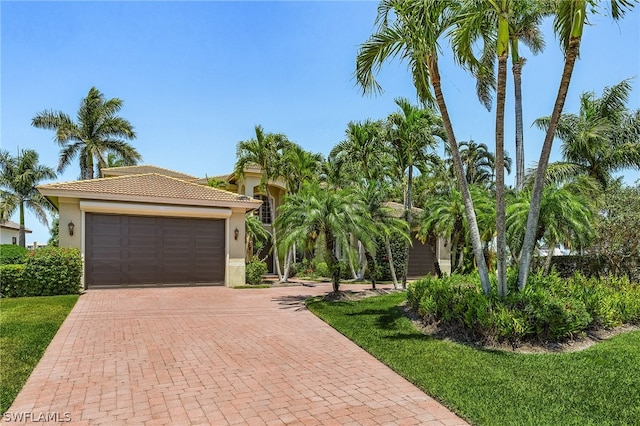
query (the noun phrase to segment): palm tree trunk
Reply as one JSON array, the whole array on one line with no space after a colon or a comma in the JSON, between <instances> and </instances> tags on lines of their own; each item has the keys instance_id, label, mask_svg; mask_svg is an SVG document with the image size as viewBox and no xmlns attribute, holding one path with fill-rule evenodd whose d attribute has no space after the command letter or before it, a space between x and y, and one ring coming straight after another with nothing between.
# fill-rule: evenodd
<instances>
[{"instance_id":1,"label":"palm tree trunk","mask_svg":"<svg viewBox=\"0 0 640 426\"><path fill-rule=\"evenodd\" d=\"M376 288L376 283L377 279L376 277L377 263L375 257L371 255L368 250L365 250L365 255L367 264L369 265L370 273L370 277L372 285L372 289L375 290Z\"/></svg>"},{"instance_id":2,"label":"palm tree trunk","mask_svg":"<svg viewBox=\"0 0 640 426\"><path fill-rule=\"evenodd\" d=\"M392 249L391 251L390 241L389 237L385 237L385 247L386 247L389 264L391 276L394 287L394 289L398 289L398 287L399 287L393 260Z\"/></svg>"},{"instance_id":3,"label":"palm tree trunk","mask_svg":"<svg viewBox=\"0 0 640 426\"><path fill-rule=\"evenodd\" d=\"M21 201L19 207L19 233L18 242L19 246L24 247L26 247L25 234L26 234L25 227L25 216L24 201Z\"/></svg>"},{"instance_id":4,"label":"palm tree trunk","mask_svg":"<svg viewBox=\"0 0 640 426\"><path fill-rule=\"evenodd\" d=\"M293 255L294 249L294 247L293 247L289 249L285 258L285 267L282 279L280 282L288 282Z\"/></svg>"},{"instance_id":5,"label":"palm tree trunk","mask_svg":"<svg viewBox=\"0 0 640 426\"><path fill-rule=\"evenodd\" d=\"M408 176L407 185L407 202L405 207L406 211L406 218L409 229L409 235L411 236L412 208L412 188L413 166L412 162L409 162ZM402 289L406 290L407 283L407 279L409 264L409 256L411 241L405 242L405 258L403 275L402 280Z\"/></svg>"},{"instance_id":6,"label":"palm tree trunk","mask_svg":"<svg viewBox=\"0 0 640 426\"><path fill-rule=\"evenodd\" d=\"M498 74L497 95L496 118L496 128L495 132L496 138L496 224L497 243L496 245L497 257L497 280L498 294L501 298L507 294L506 271L506 218L505 189L504 176L505 172L504 161L504 121L505 109L507 65L507 53L498 57Z\"/></svg>"},{"instance_id":7,"label":"palm tree trunk","mask_svg":"<svg viewBox=\"0 0 640 426\"><path fill-rule=\"evenodd\" d=\"M537 168L534 185L531 198L529 211L521 253L521 257L518 274L518 289L523 290L526 286L533 251L536 241L535 236L538 225L544 181L554 138L558 122L564 105L576 59L579 53L581 37L581 32L580 35L570 39L565 59L565 63L555 103L543 144L540 157Z\"/></svg>"},{"instance_id":8,"label":"palm tree trunk","mask_svg":"<svg viewBox=\"0 0 640 426\"><path fill-rule=\"evenodd\" d=\"M94 170L93 157L91 153L87 153L86 167L85 176L86 174L86 179L93 179L94 177Z\"/></svg>"},{"instance_id":9,"label":"palm tree trunk","mask_svg":"<svg viewBox=\"0 0 640 426\"><path fill-rule=\"evenodd\" d=\"M515 156L516 164L516 193L520 192L523 188L524 184L524 154L522 104L522 96L521 79L522 67L525 59L521 58L513 63L512 71L514 79L515 105L515 146L516 152Z\"/></svg>"},{"instance_id":10,"label":"palm tree trunk","mask_svg":"<svg viewBox=\"0 0 640 426\"><path fill-rule=\"evenodd\" d=\"M427 58L431 81L434 91L437 103L442 117L455 168L458 178L465 209L466 215L470 230L470 236L483 290L486 295L490 295L491 287L486 262L484 256L476 215L474 210L473 203L464 172L461 158L450 118L441 88L441 79L438 66L437 57L434 55Z\"/></svg>"},{"instance_id":11,"label":"palm tree trunk","mask_svg":"<svg viewBox=\"0 0 640 426\"><path fill-rule=\"evenodd\" d=\"M555 242L550 241L548 245L549 246L549 250L547 256L547 257L544 268L544 272L545 274L549 272L551 267L553 255L553 253L555 249Z\"/></svg>"},{"instance_id":12,"label":"palm tree trunk","mask_svg":"<svg viewBox=\"0 0 640 426\"><path fill-rule=\"evenodd\" d=\"M270 192L270 188L268 184L265 184L266 195L269 202L269 206L272 228L272 233L273 255L276 267L276 272L278 276L279 281L283 281L284 277L281 271L278 252L277 243L276 229L275 222L275 201L272 197Z\"/></svg>"},{"instance_id":13,"label":"palm tree trunk","mask_svg":"<svg viewBox=\"0 0 640 426\"><path fill-rule=\"evenodd\" d=\"M325 244L327 260L327 265L332 276L333 292L339 292L340 278L339 262L336 255L336 247L335 240L333 236L330 232L325 232Z\"/></svg>"}]
</instances>

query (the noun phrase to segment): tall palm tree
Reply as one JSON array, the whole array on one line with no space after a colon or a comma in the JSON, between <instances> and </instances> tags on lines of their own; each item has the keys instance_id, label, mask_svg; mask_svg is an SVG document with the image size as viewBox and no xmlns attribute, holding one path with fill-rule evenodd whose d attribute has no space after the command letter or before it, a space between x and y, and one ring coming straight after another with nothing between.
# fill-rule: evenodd
<instances>
[{"instance_id":1,"label":"tall palm tree","mask_svg":"<svg viewBox=\"0 0 640 426\"><path fill-rule=\"evenodd\" d=\"M400 238L404 239L406 243L410 243L409 228L408 222L395 216L392 208L386 206L385 203L389 200L390 184L383 181L379 180L369 182L359 189L360 195L372 220L376 238L382 239L384 243L394 288L398 288L398 282L394 264L393 255L391 248L391 238ZM375 276L376 257L375 253L365 249L369 265L374 267L370 271L373 290L376 285ZM406 263L408 263L408 257L406 257Z\"/></svg>"},{"instance_id":2,"label":"tall palm tree","mask_svg":"<svg viewBox=\"0 0 640 426\"><path fill-rule=\"evenodd\" d=\"M335 146L329 154L329 160L334 164L338 171L340 180L344 179L353 182L354 178L359 181L363 179L369 182L380 178L386 173L384 169L386 167L389 154L384 143L384 127L382 121L375 121L367 120L363 122L350 122L347 127L346 138Z\"/></svg>"},{"instance_id":3,"label":"tall palm tree","mask_svg":"<svg viewBox=\"0 0 640 426\"><path fill-rule=\"evenodd\" d=\"M575 0L571 1L559 1L555 3L554 16L554 30L561 42L565 56L565 61L553 110L549 120L547 129L536 171L536 175L532 192L530 206L521 254L517 284L520 290L524 289L526 285L533 251L536 241L536 236L540 214L542 194L546 178L546 172L554 138L564 105L576 59L579 54L584 25L588 16L587 11L597 9L601 4L588 2L587 0ZM611 17L615 20L619 19L635 5L632 1L624 0L610 0Z\"/></svg>"},{"instance_id":4,"label":"tall palm tree","mask_svg":"<svg viewBox=\"0 0 640 426\"><path fill-rule=\"evenodd\" d=\"M284 276L281 270L278 252L275 205L269 182L280 177L282 169L282 160L284 153L292 144L284 134L265 133L261 125L255 125L255 138L238 142L237 147L237 159L235 167L235 175L241 178L244 177L245 170L248 166L255 165L259 166L261 171L261 186L264 187L266 195L269 201L269 211L273 228L272 236L273 246L273 252L276 265L276 271L280 280L283 280Z\"/></svg>"},{"instance_id":5,"label":"tall palm tree","mask_svg":"<svg viewBox=\"0 0 640 426\"><path fill-rule=\"evenodd\" d=\"M8 151L0 150L0 192L1 196L0 209L0 221L7 221L17 208L19 212L19 245L25 248L25 210L29 209L41 223L48 225L46 212L56 211L46 198L42 196L36 188L41 181L55 178L56 174L51 168L38 163L39 157L35 150L21 150L16 157L12 157Z\"/></svg>"},{"instance_id":6,"label":"tall palm tree","mask_svg":"<svg viewBox=\"0 0 640 426\"><path fill-rule=\"evenodd\" d=\"M625 80L614 86L605 88L602 96L598 98L593 92L582 93L580 97L580 110L578 114L565 113L560 116L555 134L562 142L562 151L563 161L559 163L552 163L549 169L557 178L579 175L586 175L600 183L604 190L612 179L612 173L628 168L640 169L640 110L633 112L626 108L631 85ZM541 117L534 122L538 127L546 130L550 117Z\"/></svg>"},{"instance_id":7,"label":"tall palm tree","mask_svg":"<svg viewBox=\"0 0 640 426\"><path fill-rule=\"evenodd\" d=\"M371 219L363 202L356 192L350 189L342 189L322 188L316 183L306 184L298 194L288 195L279 210L279 214L276 220L281 247L287 250L297 243L307 242L309 238L317 238L322 235L324 236L327 267L331 270L334 293L339 291L340 277L340 268L337 252L338 246L348 247L351 234L359 239L370 250L375 253L372 223Z\"/></svg>"},{"instance_id":8,"label":"tall palm tree","mask_svg":"<svg viewBox=\"0 0 640 426\"><path fill-rule=\"evenodd\" d=\"M490 282L472 199L465 177L458 147L445 100L442 91L438 59L438 41L453 25L453 8L457 2L448 0L413 0L409 1L395 0L383 0L378 7L377 30L360 48L356 60L356 78L365 93L378 92L382 89L375 79L375 75L385 61L398 57L408 62L420 101L428 105L436 103L439 109L454 162L465 207L465 214L469 223L471 240L483 289L486 295L490 293Z\"/></svg>"},{"instance_id":9,"label":"tall palm tree","mask_svg":"<svg viewBox=\"0 0 640 426\"><path fill-rule=\"evenodd\" d=\"M108 153L114 153L125 165L136 165L142 158L135 148L124 140L134 140L136 135L130 122L117 115L123 105L123 101L117 98L106 100L103 94L93 86L86 97L82 99L78 113L76 123L64 112L48 110L38 113L32 120L32 125L38 128L56 130L55 141L62 147L58 167L58 172L62 172L77 155L79 159L82 179L94 179L94 172L97 166L98 177L102 177L102 169L108 165Z\"/></svg>"},{"instance_id":10,"label":"tall palm tree","mask_svg":"<svg viewBox=\"0 0 640 426\"><path fill-rule=\"evenodd\" d=\"M442 140L446 139L441 118L430 109L424 109L413 105L406 99L400 98L395 101L400 109L389 116L387 120L388 124L387 138L390 145L390 152L402 177L401 181L405 182L405 218L409 227L412 223L413 193L413 180L414 168L429 162L429 154L427 150L435 148L438 142L438 138ZM408 265L408 260L405 265L402 281L402 289L406 288ZM409 248L412 241L408 240L405 246L405 259L408 259Z\"/></svg>"},{"instance_id":11,"label":"tall palm tree","mask_svg":"<svg viewBox=\"0 0 640 426\"><path fill-rule=\"evenodd\" d=\"M312 153L303 149L300 145L293 143L284 150L281 168L281 175L285 180L288 193L298 193L304 183L317 180L321 172L322 163L324 159L322 154Z\"/></svg>"},{"instance_id":12,"label":"tall palm tree","mask_svg":"<svg viewBox=\"0 0 640 426\"><path fill-rule=\"evenodd\" d=\"M496 88L497 84L494 70L496 59L501 60L495 53L501 54L504 68L498 69L503 83L504 81L506 66L506 54L510 48L514 89L516 164L516 191L521 190L524 184L524 151L522 109L522 90L521 85L522 69L527 59L521 56L520 43L525 44L534 55L541 53L545 46L540 26L544 17L550 15L550 1L504 1L490 2L474 0L468 0L461 3L457 12L458 18L457 28L453 35L453 43L457 58L465 67L470 68L477 80L478 98L487 109L491 108L493 98L492 93ZM479 40L483 42L478 59L475 54L476 45ZM506 35L508 30L508 46ZM496 45L501 51L496 51Z\"/></svg>"}]
</instances>

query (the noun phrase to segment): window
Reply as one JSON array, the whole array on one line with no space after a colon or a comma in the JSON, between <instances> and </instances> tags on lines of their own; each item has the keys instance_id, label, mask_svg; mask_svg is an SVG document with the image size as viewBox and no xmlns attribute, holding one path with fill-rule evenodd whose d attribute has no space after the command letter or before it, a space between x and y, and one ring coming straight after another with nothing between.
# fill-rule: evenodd
<instances>
[{"instance_id":1,"label":"window","mask_svg":"<svg viewBox=\"0 0 640 426\"><path fill-rule=\"evenodd\" d=\"M12 237L12 244L16 245L17 243L17 239L16 237Z\"/></svg>"},{"instance_id":2,"label":"window","mask_svg":"<svg viewBox=\"0 0 640 426\"><path fill-rule=\"evenodd\" d=\"M266 224L271 224L271 218L269 201L267 196L263 195L255 195L254 198L262 201L264 203L260 207L258 211L258 216L260 219L261 223Z\"/></svg>"}]
</instances>

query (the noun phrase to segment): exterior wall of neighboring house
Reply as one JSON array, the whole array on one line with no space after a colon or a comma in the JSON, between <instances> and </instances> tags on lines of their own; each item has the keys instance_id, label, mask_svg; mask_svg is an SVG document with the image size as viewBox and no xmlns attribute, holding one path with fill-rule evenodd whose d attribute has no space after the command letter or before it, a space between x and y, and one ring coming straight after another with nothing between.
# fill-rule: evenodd
<instances>
[{"instance_id":1,"label":"exterior wall of neighboring house","mask_svg":"<svg viewBox=\"0 0 640 426\"><path fill-rule=\"evenodd\" d=\"M19 231L11 228L7 228L3 227L0 230L0 244L17 244L19 235Z\"/></svg>"},{"instance_id":2,"label":"exterior wall of neighboring house","mask_svg":"<svg viewBox=\"0 0 640 426\"><path fill-rule=\"evenodd\" d=\"M19 238L19 224L11 221L7 221L7 222L0 224L0 244L18 244ZM26 228L24 233L29 233L33 232L30 229Z\"/></svg>"}]
</instances>

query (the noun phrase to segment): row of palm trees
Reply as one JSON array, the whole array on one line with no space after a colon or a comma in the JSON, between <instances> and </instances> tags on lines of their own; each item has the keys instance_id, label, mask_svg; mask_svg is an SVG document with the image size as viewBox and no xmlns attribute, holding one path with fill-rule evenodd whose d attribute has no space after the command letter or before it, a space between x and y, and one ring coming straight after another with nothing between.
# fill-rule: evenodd
<instances>
[{"instance_id":1,"label":"row of palm trees","mask_svg":"<svg viewBox=\"0 0 640 426\"><path fill-rule=\"evenodd\" d=\"M586 0L532 1L499 0L493 1L468 0L463 2L446 0L382 0L378 9L377 30L361 47L356 60L356 77L364 92L379 92L381 88L375 79L375 74L388 59L398 58L408 62L419 99L426 105L436 104L442 117L465 208L471 241L482 285L486 295L490 292L489 276L471 193L463 172L463 165L442 89L439 67L440 44L445 37L450 39L456 60L477 78L481 100L490 105L489 94L493 88L496 92L496 224L498 293L503 296L507 292L506 277L507 248L506 241L506 202L504 180L504 105L506 93L506 66L510 51L518 65L516 70L518 82L522 64L519 57L518 41L536 41L532 45L534 53L543 46L536 37L542 17L551 16L554 21L554 31L559 39L565 56L565 62L553 111L546 125L547 130L535 176L519 268L518 289L524 289L535 244L543 192L551 149L576 60L579 54L584 25L589 15L603 6L599 3ZM619 20L635 3L627 0L612 0L610 4L611 16ZM517 89L516 115L521 115L521 92ZM522 147L516 149L516 164L522 164ZM522 141L521 120L517 123L517 140ZM482 44L479 54L473 47ZM495 58L498 63L496 77L494 68Z\"/></svg>"},{"instance_id":2,"label":"row of palm trees","mask_svg":"<svg viewBox=\"0 0 640 426\"><path fill-rule=\"evenodd\" d=\"M261 127L256 127L256 138L238 143L238 174L249 164L259 164L263 171L263 182L269 194L268 181L287 176L290 189L277 215L273 208L275 249L286 250L285 271L289 266L296 246L310 251L322 240L335 287L339 285L340 270L338 252L342 253L355 278L362 278L367 267L374 272L377 242L383 242L390 264L394 283L399 286L397 275L406 283L406 271L394 271L390 240L401 237L408 249L412 236L425 240L435 236L443 238L451 245L453 272L463 272L478 266L471 255L471 229L450 146L446 147L444 159L436 154L438 145L447 140L443 120L432 110L414 105L404 99L396 99L397 110L384 119L349 123L343 141L334 146L325 161L321 155L308 153L281 134L265 133ZM631 111L625 108L631 86L627 80L605 90L599 98L592 92L581 94L581 107L578 114L561 114L555 135L562 140L562 160L550 165L540 205L540 216L534 237L537 244L547 243L552 253L556 244L562 243L575 249L588 248L593 238L598 211L603 204L603 189L614 180L613 173L628 167L640 169L640 111ZM483 142L463 141L457 145L462 175L471 194L483 258L489 270L495 270L497 264L496 227L497 158ZM522 259L522 248L536 172L530 169L520 190L505 188L505 240L510 264L514 266ZM384 204L388 201L401 201L405 207L402 221ZM511 159L505 153L503 166L506 172L511 172ZM541 117L535 123L545 129L550 118ZM418 218L412 217L413 207L421 207L424 211ZM287 275L278 269L281 280L287 280Z\"/></svg>"}]
</instances>

